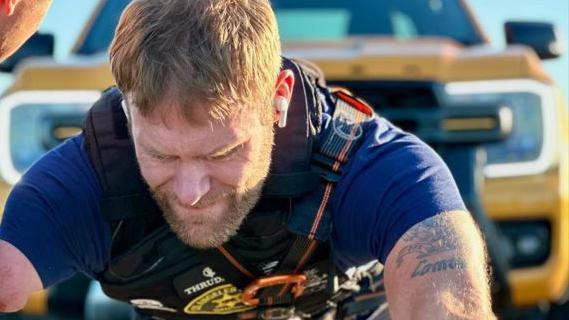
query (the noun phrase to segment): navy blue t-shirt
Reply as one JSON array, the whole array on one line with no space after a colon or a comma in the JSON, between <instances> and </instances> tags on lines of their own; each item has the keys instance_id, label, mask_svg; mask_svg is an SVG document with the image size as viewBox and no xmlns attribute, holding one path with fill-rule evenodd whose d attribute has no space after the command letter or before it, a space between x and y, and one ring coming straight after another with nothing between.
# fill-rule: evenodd
<instances>
[{"instance_id":1,"label":"navy blue t-shirt","mask_svg":"<svg viewBox=\"0 0 569 320\"><path fill-rule=\"evenodd\" d=\"M446 211L465 209L450 172L435 152L413 135L403 132L383 119L376 119L370 123L361 148L356 152L343 170L343 175L335 190L331 203L333 214L332 242L338 266L343 269L377 259L384 263L390 251L402 234L420 221ZM0 238L17 247L33 264L46 288L79 271L91 276L103 270L109 258L110 228L100 211L101 189L94 170L88 159L84 146L84 135L79 135L68 140L35 163L15 186L6 203L3 220L0 226Z\"/></svg>"}]
</instances>

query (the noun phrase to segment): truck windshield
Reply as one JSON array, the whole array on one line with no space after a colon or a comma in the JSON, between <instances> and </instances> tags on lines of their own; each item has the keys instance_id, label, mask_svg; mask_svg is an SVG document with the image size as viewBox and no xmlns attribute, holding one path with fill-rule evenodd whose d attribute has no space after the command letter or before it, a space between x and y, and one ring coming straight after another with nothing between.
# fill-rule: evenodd
<instances>
[{"instance_id":1,"label":"truck windshield","mask_svg":"<svg viewBox=\"0 0 569 320\"><path fill-rule=\"evenodd\" d=\"M450 38L465 45L480 44L484 42L464 8L461 1L455 0L295 0L271 0L272 5L275 11L280 30L281 38L285 40L337 40L354 35L378 35L406 39L427 36L437 36ZM84 40L74 53L83 54L94 54L106 51L110 43L121 12L131 0L102 0L103 3Z\"/></svg>"},{"instance_id":2,"label":"truck windshield","mask_svg":"<svg viewBox=\"0 0 569 320\"><path fill-rule=\"evenodd\" d=\"M101 0L100 6L98 9L97 15L90 25L83 42L77 47L74 53L86 55L95 54L106 52L112 40L116 26L123 10L131 0Z\"/></svg>"},{"instance_id":3,"label":"truck windshield","mask_svg":"<svg viewBox=\"0 0 569 320\"><path fill-rule=\"evenodd\" d=\"M460 0L353 0L349 1L341 0L271 0L277 17L282 40L338 40L352 35L367 36L372 35L394 37L400 39L407 39L428 36L436 36L450 38L465 45L479 44L484 42Z\"/></svg>"}]
</instances>

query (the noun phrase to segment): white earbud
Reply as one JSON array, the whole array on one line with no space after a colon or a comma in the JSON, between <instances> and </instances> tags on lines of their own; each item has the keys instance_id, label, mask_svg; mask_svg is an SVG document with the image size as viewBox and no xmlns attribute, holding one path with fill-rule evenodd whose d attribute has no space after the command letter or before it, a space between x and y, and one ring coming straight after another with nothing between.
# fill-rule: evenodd
<instances>
[{"instance_id":1,"label":"white earbud","mask_svg":"<svg viewBox=\"0 0 569 320\"><path fill-rule=\"evenodd\" d=\"M127 120L131 120L129 118L129 114L127 105L125 100L123 100L125 99L121 100L121 106L124 113L127 119Z\"/></svg>"},{"instance_id":2,"label":"white earbud","mask_svg":"<svg viewBox=\"0 0 569 320\"><path fill-rule=\"evenodd\" d=\"M276 109L279 113L279 116L278 127L283 128L286 126L289 103L287 99L281 96L277 96L274 101Z\"/></svg>"}]
</instances>

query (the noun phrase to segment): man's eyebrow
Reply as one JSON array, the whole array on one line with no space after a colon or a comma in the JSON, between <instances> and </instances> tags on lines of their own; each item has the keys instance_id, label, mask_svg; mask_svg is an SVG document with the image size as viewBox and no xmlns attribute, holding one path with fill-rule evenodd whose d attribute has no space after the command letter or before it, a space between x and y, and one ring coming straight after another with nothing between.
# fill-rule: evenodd
<instances>
[{"instance_id":1,"label":"man's eyebrow","mask_svg":"<svg viewBox=\"0 0 569 320\"><path fill-rule=\"evenodd\" d=\"M142 142L138 144L143 148L146 152L148 152L156 154L161 154L159 155L165 154L161 151L160 151L152 146L149 145L145 143Z\"/></svg>"},{"instance_id":2,"label":"man's eyebrow","mask_svg":"<svg viewBox=\"0 0 569 320\"><path fill-rule=\"evenodd\" d=\"M248 142L251 138L244 140L240 140L236 142L230 143L217 148L203 156L199 156L197 157L204 158L216 156L219 156L229 152L243 145ZM164 152L159 150L154 147L143 142L140 142L139 145L145 152L150 153L162 155L169 155Z\"/></svg>"},{"instance_id":3,"label":"man's eyebrow","mask_svg":"<svg viewBox=\"0 0 569 320\"><path fill-rule=\"evenodd\" d=\"M247 140L240 140L236 142L225 145L214 150L207 155L208 156L215 156L222 155L231 151L243 145L249 141L249 139L245 139Z\"/></svg>"}]
</instances>

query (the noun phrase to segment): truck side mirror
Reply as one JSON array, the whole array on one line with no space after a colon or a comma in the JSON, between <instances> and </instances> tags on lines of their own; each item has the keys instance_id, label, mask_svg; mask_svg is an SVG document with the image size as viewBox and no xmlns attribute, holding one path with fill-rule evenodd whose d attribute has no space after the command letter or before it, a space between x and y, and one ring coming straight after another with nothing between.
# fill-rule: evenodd
<instances>
[{"instance_id":1,"label":"truck side mirror","mask_svg":"<svg viewBox=\"0 0 569 320\"><path fill-rule=\"evenodd\" d=\"M10 57L0 64L0 72L11 72L16 66L20 62L25 59L30 57L43 56L53 56L54 50L54 36L51 34L46 34L37 32L29 39Z\"/></svg>"},{"instance_id":2,"label":"truck side mirror","mask_svg":"<svg viewBox=\"0 0 569 320\"><path fill-rule=\"evenodd\" d=\"M533 22L509 21L504 24L507 45L508 44L520 44L528 46L532 48L542 60L557 58L562 54L561 44L558 40L557 30L553 24L545 22Z\"/></svg>"}]
</instances>

